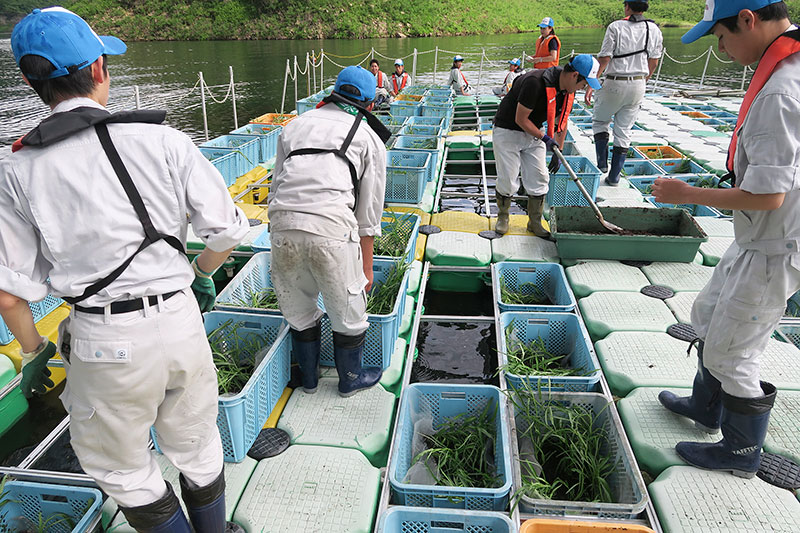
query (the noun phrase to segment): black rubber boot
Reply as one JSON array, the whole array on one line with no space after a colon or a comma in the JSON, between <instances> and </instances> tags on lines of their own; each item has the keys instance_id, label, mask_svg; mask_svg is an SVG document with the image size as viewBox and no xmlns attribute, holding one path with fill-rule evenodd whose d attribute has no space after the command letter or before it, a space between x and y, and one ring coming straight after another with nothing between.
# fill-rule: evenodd
<instances>
[{"instance_id":1,"label":"black rubber boot","mask_svg":"<svg viewBox=\"0 0 800 533\"><path fill-rule=\"evenodd\" d=\"M333 335L335 364L339 378L338 388L340 396L347 397L351 396L362 390L367 389L377 384L382 376L382 368L374 368L362 369L362 359L365 342L365 333L353 336L344 335L334 332Z\"/></svg>"},{"instance_id":2,"label":"black rubber boot","mask_svg":"<svg viewBox=\"0 0 800 533\"><path fill-rule=\"evenodd\" d=\"M291 328L292 340L292 351L301 371L302 377L302 386L305 393L312 394L316 392L318 384L319 374L319 363L321 344L321 323L319 320L313 327L300 331Z\"/></svg>"},{"instance_id":3,"label":"black rubber boot","mask_svg":"<svg viewBox=\"0 0 800 533\"><path fill-rule=\"evenodd\" d=\"M192 529L181 507L178 499L171 485L166 482L167 494L155 502L141 506L127 508L119 506L129 525L140 533L192 533Z\"/></svg>"},{"instance_id":4,"label":"black rubber boot","mask_svg":"<svg viewBox=\"0 0 800 533\"><path fill-rule=\"evenodd\" d=\"M496 202L498 209L498 217L495 226L495 232L503 236L509 229L509 213L511 202L511 197L504 196L496 192Z\"/></svg>"},{"instance_id":5,"label":"black rubber boot","mask_svg":"<svg viewBox=\"0 0 800 533\"><path fill-rule=\"evenodd\" d=\"M528 196L528 218L529 218L526 229L539 237L551 240L551 234L543 227L541 223L544 206L545 195L539 196Z\"/></svg>"},{"instance_id":6,"label":"black rubber boot","mask_svg":"<svg viewBox=\"0 0 800 533\"><path fill-rule=\"evenodd\" d=\"M236 524L226 521L225 492L224 470L213 482L204 487L198 487L193 483L189 482L182 474L178 475L181 488L181 496L186 506L192 526L196 533L243 533L243 529Z\"/></svg>"},{"instance_id":7,"label":"black rubber boot","mask_svg":"<svg viewBox=\"0 0 800 533\"><path fill-rule=\"evenodd\" d=\"M662 391L658 397L660 403L670 411L693 420L697 428L712 435L719 432L722 409L721 384L703 365L703 350L704 344L701 340L698 344L698 371L695 377L691 395L687 397L680 397L668 391Z\"/></svg>"},{"instance_id":8,"label":"black rubber boot","mask_svg":"<svg viewBox=\"0 0 800 533\"><path fill-rule=\"evenodd\" d=\"M762 447L766 436L770 414L776 395L776 389L772 384L762 381L761 386L764 396L757 398L738 398L722 392L722 409L721 426L723 439L715 444L688 442L681 442L676 445L676 452L688 463L699 468L729 472L736 476L749 479L755 476L760 465Z\"/></svg>"},{"instance_id":9,"label":"black rubber boot","mask_svg":"<svg viewBox=\"0 0 800 533\"><path fill-rule=\"evenodd\" d=\"M596 152L596 158L598 169L605 174L608 170L608 152L609 132L602 132L594 135L594 140Z\"/></svg>"},{"instance_id":10,"label":"black rubber boot","mask_svg":"<svg viewBox=\"0 0 800 533\"><path fill-rule=\"evenodd\" d=\"M620 173L625 162L628 149L627 147L619 147L615 146L612 151L612 160L608 175L605 179L605 182L609 185L615 186L619 183Z\"/></svg>"}]
</instances>

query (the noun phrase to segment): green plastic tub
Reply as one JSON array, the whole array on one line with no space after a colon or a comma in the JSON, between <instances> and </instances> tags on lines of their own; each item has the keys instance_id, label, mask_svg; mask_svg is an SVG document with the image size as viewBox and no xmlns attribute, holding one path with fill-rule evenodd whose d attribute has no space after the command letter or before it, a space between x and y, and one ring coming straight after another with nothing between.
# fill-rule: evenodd
<instances>
[{"instance_id":1,"label":"green plastic tub","mask_svg":"<svg viewBox=\"0 0 800 533\"><path fill-rule=\"evenodd\" d=\"M690 262L694 260L700 245L708 240L707 235L685 210L673 208L599 208L605 220L623 228L633 234L614 234L602 227L590 207L568 206L556 206L551 208L551 230L556 242L561 259L597 259Z\"/></svg>"}]
</instances>

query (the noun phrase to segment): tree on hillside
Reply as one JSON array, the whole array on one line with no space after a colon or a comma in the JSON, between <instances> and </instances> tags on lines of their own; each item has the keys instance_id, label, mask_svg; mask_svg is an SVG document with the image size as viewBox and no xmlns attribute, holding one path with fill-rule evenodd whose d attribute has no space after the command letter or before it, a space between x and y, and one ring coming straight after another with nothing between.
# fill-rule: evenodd
<instances>
[{"instance_id":1,"label":"tree on hillside","mask_svg":"<svg viewBox=\"0 0 800 533\"><path fill-rule=\"evenodd\" d=\"M39 7L43 4L41 0L5 0L0 3L0 15L10 16L27 14L35 8Z\"/></svg>"}]
</instances>

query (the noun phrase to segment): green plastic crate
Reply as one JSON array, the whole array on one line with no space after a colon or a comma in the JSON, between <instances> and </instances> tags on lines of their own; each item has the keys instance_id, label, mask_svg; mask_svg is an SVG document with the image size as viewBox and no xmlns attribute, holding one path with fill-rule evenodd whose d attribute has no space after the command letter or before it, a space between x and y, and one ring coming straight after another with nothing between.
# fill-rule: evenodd
<instances>
[{"instance_id":1,"label":"green plastic crate","mask_svg":"<svg viewBox=\"0 0 800 533\"><path fill-rule=\"evenodd\" d=\"M629 231L649 232L647 235L623 235L611 233L601 226L590 207L570 206L556 206L551 209L550 224L561 258L576 259L606 259L689 262L693 261L700 245L709 239L688 213L682 209L666 208L651 209L645 208L600 208L605 220Z\"/></svg>"}]
</instances>

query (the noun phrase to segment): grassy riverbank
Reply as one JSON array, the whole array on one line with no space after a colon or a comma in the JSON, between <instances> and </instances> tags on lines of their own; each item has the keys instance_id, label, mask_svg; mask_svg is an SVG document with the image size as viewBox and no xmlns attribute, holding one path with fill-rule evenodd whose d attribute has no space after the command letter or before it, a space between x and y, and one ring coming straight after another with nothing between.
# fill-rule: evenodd
<instances>
[{"instance_id":1,"label":"grassy riverbank","mask_svg":"<svg viewBox=\"0 0 800 533\"><path fill-rule=\"evenodd\" d=\"M98 31L109 32L124 38L138 40L273 39L359 38L507 33L537 31L537 25L545 15L556 19L557 28L603 26L622 15L622 6L620 0L588 0L568 2L549 0L533 2L528 0L413 0L406 2L375 0L364 2L349 0L123 0L74 0L66 2L77 12L88 18ZM705 0L658 0L648 13L662 24L689 25L701 17Z\"/></svg>"}]
</instances>

